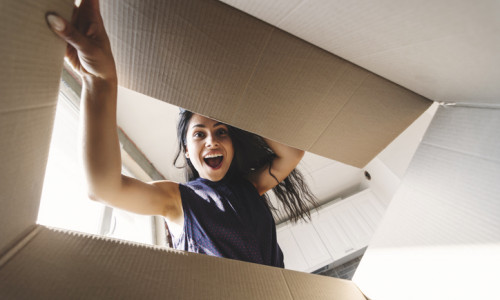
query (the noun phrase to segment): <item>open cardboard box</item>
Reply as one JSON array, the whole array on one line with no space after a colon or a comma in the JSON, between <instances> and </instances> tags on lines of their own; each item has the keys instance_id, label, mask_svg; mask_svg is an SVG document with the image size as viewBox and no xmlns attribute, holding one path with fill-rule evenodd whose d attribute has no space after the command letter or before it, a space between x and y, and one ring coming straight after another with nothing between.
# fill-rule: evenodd
<instances>
[{"instance_id":1,"label":"open cardboard box","mask_svg":"<svg viewBox=\"0 0 500 300\"><path fill-rule=\"evenodd\" d=\"M495 100L479 106L474 102L440 108L359 267L353 282L242 262L136 244L45 227L35 224L56 105L64 45L46 26L44 16L47 11L56 11L68 19L73 5L70 0L46 0L34 2L24 0L3 4L1 9L0 82L1 197L0 230L0 299L86 298L99 299L175 298L198 299L365 299L363 293L374 299L499 299L495 285L500 267L500 174L500 111ZM362 168L425 110L432 101L217 1L157 1L145 3L137 0L103 2L103 14L114 49L121 85L273 139ZM465 265L476 277L464 276L459 267ZM499 28L498 20L491 28ZM492 34L496 46L499 39Z\"/></svg>"}]
</instances>

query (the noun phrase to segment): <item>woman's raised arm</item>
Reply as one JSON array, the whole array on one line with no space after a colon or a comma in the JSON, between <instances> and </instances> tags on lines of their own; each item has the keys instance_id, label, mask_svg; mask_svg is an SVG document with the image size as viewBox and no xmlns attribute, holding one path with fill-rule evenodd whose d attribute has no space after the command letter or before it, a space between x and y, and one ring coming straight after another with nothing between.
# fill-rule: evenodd
<instances>
[{"instance_id":1,"label":"woman's raised arm","mask_svg":"<svg viewBox=\"0 0 500 300\"><path fill-rule=\"evenodd\" d=\"M180 195L177 183L169 182L146 183L121 175L121 160L116 121L117 93L117 78L115 65L108 37L106 33L100 13L98 0L83 0L79 8L75 8L71 22L64 20L55 13L47 13L47 20L54 32L68 43L66 54L67 59L82 76L81 123L81 140L83 152L83 164L88 186L88 191L90 198L113 206L137 213L152 215L163 215L175 222L182 214Z\"/></svg>"},{"instance_id":2,"label":"woman's raised arm","mask_svg":"<svg viewBox=\"0 0 500 300\"><path fill-rule=\"evenodd\" d=\"M280 143L275 141L264 138L265 141L276 155L270 166L268 165L250 174L249 179L254 185L261 196L262 194L273 188L286 178L295 168L298 165L304 154L304 151Z\"/></svg>"}]
</instances>

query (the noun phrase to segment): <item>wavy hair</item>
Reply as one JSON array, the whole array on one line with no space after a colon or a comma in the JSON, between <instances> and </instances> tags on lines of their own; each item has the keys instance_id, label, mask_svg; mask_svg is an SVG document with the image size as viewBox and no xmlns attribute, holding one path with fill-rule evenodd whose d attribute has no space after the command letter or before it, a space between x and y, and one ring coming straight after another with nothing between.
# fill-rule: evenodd
<instances>
[{"instance_id":1,"label":"wavy hair","mask_svg":"<svg viewBox=\"0 0 500 300\"><path fill-rule=\"evenodd\" d=\"M309 204L316 209L318 206L317 199L311 192L300 171L295 169L280 183L271 171L272 162L276 156L272 150L262 137L234 127L227 125L229 134L233 143L234 153L234 157L228 172L225 176L236 176L247 177L252 171L260 169L267 165L269 174L275 179L278 184L272 189L277 199L282 205L284 209L284 215L289 219L296 222L301 219L310 219ZM177 128L178 147L174 162L175 167L185 169L186 181L192 181L200 176L189 159L185 158L186 163L180 166L176 165L186 151L188 125L193 113L186 110L181 110ZM267 205L274 215L282 216L277 208L275 208L266 192L263 196Z\"/></svg>"}]
</instances>

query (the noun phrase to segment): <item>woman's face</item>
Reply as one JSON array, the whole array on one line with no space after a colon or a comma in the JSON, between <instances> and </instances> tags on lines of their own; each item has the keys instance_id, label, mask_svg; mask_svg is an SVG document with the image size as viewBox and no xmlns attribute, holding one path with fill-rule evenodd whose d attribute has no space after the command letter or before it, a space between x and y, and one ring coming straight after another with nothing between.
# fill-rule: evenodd
<instances>
[{"instance_id":1,"label":"woman's face","mask_svg":"<svg viewBox=\"0 0 500 300\"><path fill-rule=\"evenodd\" d=\"M213 181L218 181L222 179L228 171L234 156L233 144L228 132L228 127L224 124L194 113L189 122L186 137L186 156L191 162L201 177Z\"/></svg>"}]
</instances>

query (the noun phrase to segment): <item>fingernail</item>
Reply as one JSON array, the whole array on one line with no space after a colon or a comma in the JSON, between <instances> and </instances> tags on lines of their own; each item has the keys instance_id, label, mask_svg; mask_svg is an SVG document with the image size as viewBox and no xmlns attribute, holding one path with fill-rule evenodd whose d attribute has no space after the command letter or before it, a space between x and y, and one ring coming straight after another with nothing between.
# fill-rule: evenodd
<instances>
[{"instance_id":1,"label":"fingernail","mask_svg":"<svg viewBox=\"0 0 500 300\"><path fill-rule=\"evenodd\" d=\"M47 16L47 20L50 25L54 30L59 31L63 31L65 28L65 24L63 20L59 17L55 15L51 14Z\"/></svg>"}]
</instances>

